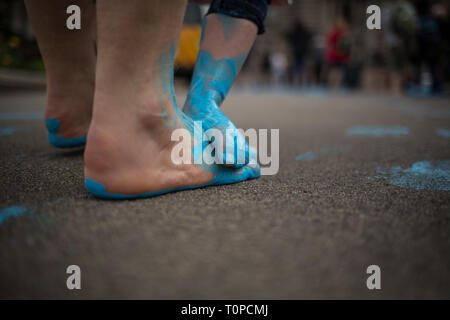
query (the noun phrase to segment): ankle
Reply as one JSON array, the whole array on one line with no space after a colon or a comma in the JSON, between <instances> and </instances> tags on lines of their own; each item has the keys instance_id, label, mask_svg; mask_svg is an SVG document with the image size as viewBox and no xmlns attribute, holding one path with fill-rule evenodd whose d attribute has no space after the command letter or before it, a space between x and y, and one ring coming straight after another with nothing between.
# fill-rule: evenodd
<instances>
[{"instance_id":1,"label":"ankle","mask_svg":"<svg viewBox=\"0 0 450 320\"><path fill-rule=\"evenodd\" d=\"M56 112L58 108L62 112L73 111L80 110L77 108L81 108L81 110L92 109L95 87L95 78L91 75L81 72L70 76L59 76L53 73L47 76L47 107Z\"/></svg>"},{"instance_id":2,"label":"ankle","mask_svg":"<svg viewBox=\"0 0 450 320\"><path fill-rule=\"evenodd\" d=\"M88 143L87 143L84 155L85 169L86 176L92 177L90 174L94 172L98 174L105 174L112 170L111 166L114 162L113 155L113 150L120 150L112 133L105 130L98 126L91 126L88 135Z\"/></svg>"},{"instance_id":3,"label":"ankle","mask_svg":"<svg viewBox=\"0 0 450 320\"><path fill-rule=\"evenodd\" d=\"M137 129L151 130L161 127L171 128L177 116L174 107L174 103L171 98L150 89L139 92L124 93L123 91L113 90L100 87L96 89L95 95L93 121L94 125L102 127L111 125L118 126L130 126Z\"/></svg>"}]
</instances>

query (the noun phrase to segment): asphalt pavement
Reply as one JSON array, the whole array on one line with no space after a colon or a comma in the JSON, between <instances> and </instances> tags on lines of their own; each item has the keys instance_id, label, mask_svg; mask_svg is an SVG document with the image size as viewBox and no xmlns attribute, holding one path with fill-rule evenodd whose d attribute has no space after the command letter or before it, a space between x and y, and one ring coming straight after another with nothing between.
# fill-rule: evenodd
<instances>
[{"instance_id":1,"label":"asphalt pavement","mask_svg":"<svg viewBox=\"0 0 450 320\"><path fill-rule=\"evenodd\" d=\"M88 298L187 299L239 299L450 298L450 98L416 99L391 97L386 95L332 94L322 91L293 92L289 91L235 90L226 101L223 109L240 128L279 129L279 174L237 184L186 191L136 201L105 201L89 196L83 185L83 149L57 150L47 143L42 112L45 104L45 91L0 91L0 298L50 298L75 299ZM66 267L77 264L81 269L81 290L68 290ZM377 264L381 271L381 290L368 290L366 268Z\"/></svg>"}]
</instances>

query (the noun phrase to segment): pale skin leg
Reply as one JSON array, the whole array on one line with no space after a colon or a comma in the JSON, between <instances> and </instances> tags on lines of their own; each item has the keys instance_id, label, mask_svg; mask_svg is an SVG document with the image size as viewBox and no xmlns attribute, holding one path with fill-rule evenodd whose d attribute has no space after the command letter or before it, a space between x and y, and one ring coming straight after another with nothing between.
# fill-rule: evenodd
<instances>
[{"instance_id":1,"label":"pale skin leg","mask_svg":"<svg viewBox=\"0 0 450 320\"><path fill-rule=\"evenodd\" d=\"M204 18L200 51L190 89L184 107L184 111L195 120L202 120L206 129L215 128L220 129L225 137L227 130L236 130L234 125L219 108L236 78L257 36L257 26L249 20L236 18L220 14L209 14ZM247 162L249 154L245 154L246 160L234 158L232 150L224 150L226 164L232 164L238 167ZM235 147L244 154L246 143L242 135L238 133ZM257 155L253 150L252 154ZM228 161L232 158L231 163Z\"/></svg>"},{"instance_id":2,"label":"pale skin leg","mask_svg":"<svg viewBox=\"0 0 450 320\"><path fill-rule=\"evenodd\" d=\"M58 131L66 138L76 138L86 136L91 119L95 82L95 70L96 60L93 43L95 31L95 12L92 0L26 0L27 11L37 38L46 69L47 81L47 101L45 113L45 119L58 119L61 123ZM81 8L82 16L81 30L69 30L66 26L66 20L68 16L66 12L67 7L75 4Z\"/></svg>"},{"instance_id":3,"label":"pale skin leg","mask_svg":"<svg viewBox=\"0 0 450 320\"><path fill-rule=\"evenodd\" d=\"M96 87L92 123L89 131L85 155L85 176L106 186L106 192L131 195L209 183L214 179L215 173L191 164L175 165L171 158L171 152L175 144L170 138L174 129L186 126L186 122L181 120L173 101L173 49L178 40L186 4L186 0L156 0L152 1L142 0L99 0L97 4L98 50L98 61L96 73Z\"/></svg>"},{"instance_id":4,"label":"pale skin leg","mask_svg":"<svg viewBox=\"0 0 450 320\"><path fill-rule=\"evenodd\" d=\"M257 35L257 26L249 20L236 18L218 14L210 14L205 17L206 21L206 25L204 27L200 50L207 50L212 54L214 58L218 60L232 57L243 54L246 56L252 47ZM239 68L243 66L240 64Z\"/></svg>"}]
</instances>

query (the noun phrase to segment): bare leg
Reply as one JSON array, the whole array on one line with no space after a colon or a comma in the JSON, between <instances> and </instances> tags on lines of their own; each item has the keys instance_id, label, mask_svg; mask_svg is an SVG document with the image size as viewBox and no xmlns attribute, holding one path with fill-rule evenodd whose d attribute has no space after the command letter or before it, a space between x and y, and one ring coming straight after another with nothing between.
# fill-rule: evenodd
<instances>
[{"instance_id":1,"label":"bare leg","mask_svg":"<svg viewBox=\"0 0 450 320\"><path fill-rule=\"evenodd\" d=\"M239 133L234 125L219 108L224 100L244 62L250 49L254 43L257 33L257 27L253 22L243 19L239 19L219 14L210 14L204 18L200 50L191 85L184 108L185 112L195 120L202 120L205 129L216 128L222 131L224 135L233 131L236 136L235 146L238 150L236 158L234 149L224 150L225 162L240 167L249 161L248 147L244 137ZM257 152L252 151L254 158Z\"/></svg>"},{"instance_id":2,"label":"bare leg","mask_svg":"<svg viewBox=\"0 0 450 320\"><path fill-rule=\"evenodd\" d=\"M192 129L192 121L184 116L176 106L173 89L173 64L176 44L180 33L186 0L128 0L98 0L97 4L98 34L98 61L96 73L96 86L93 117L89 133L85 156L86 187L97 196L117 198L147 196L190 186L236 182L260 175L257 167L247 167L237 170L224 170L222 166L199 166L192 164L177 165L172 161L171 152L176 143L171 140L171 134L175 129L182 128Z\"/></svg>"},{"instance_id":3,"label":"bare leg","mask_svg":"<svg viewBox=\"0 0 450 320\"><path fill-rule=\"evenodd\" d=\"M38 40L41 53L45 64L47 77L47 102L45 116L50 133L49 138L51 143L58 146L65 146L66 139L82 138L86 136L91 119L95 81L95 69L96 59L93 45L95 9L92 0L25 0L29 16ZM81 30L69 30L66 26L67 15L66 8L73 4L78 5L81 9L82 18Z\"/></svg>"}]
</instances>

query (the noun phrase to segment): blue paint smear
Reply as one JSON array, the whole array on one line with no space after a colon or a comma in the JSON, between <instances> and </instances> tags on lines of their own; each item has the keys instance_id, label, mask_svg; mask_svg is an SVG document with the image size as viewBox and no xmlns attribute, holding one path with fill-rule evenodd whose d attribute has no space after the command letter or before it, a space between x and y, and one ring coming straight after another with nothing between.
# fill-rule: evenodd
<instances>
[{"instance_id":1,"label":"blue paint smear","mask_svg":"<svg viewBox=\"0 0 450 320\"><path fill-rule=\"evenodd\" d=\"M24 207L16 206L13 206L1 209L0 210L0 224L2 224L6 219L19 216L24 214L28 210Z\"/></svg>"},{"instance_id":2,"label":"blue paint smear","mask_svg":"<svg viewBox=\"0 0 450 320\"><path fill-rule=\"evenodd\" d=\"M412 188L418 190L433 190L450 191L450 160L442 160L438 161L422 161L414 163L410 168L402 169L401 167L397 166L389 168L376 168L377 173L394 185L407 188Z\"/></svg>"},{"instance_id":3,"label":"blue paint smear","mask_svg":"<svg viewBox=\"0 0 450 320\"><path fill-rule=\"evenodd\" d=\"M323 156L330 153L331 152L336 150L336 147L326 147L313 151L308 151L304 153L297 156L296 156L295 160L300 161L310 161L315 159L320 156Z\"/></svg>"},{"instance_id":4,"label":"blue paint smear","mask_svg":"<svg viewBox=\"0 0 450 320\"><path fill-rule=\"evenodd\" d=\"M226 148L226 142L223 146L223 159L218 159L224 163L233 164L234 167L241 167L248 163L251 158L256 158L256 150L248 146L245 138L232 122L225 115L219 108L230 90L247 56L247 52L243 52L235 56L216 60L211 52L201 49L198 55L194 72L187 98L183 109L185 113L195 121L202 121L203 126L206 131L213 128L220 130L224 137L228 137L226 133L230 133L230 137L234 139L234 148ZM225 38L228 39L234 31L237 19L224 15L219 14L218 17L222 25ZM206 27L207 27L207 18L203 20L201 41L203 41Z\"/></svg>"},{"instance_id":5,"label":"blue paint smear","mask_svg":"<svg viewBox=\"0 0 450 320\"><path fill-rule=\"evenodd\" d=\"M212 110L218 110L219 99L223 100L232 83L229 76L235 77L237 72L235 60L231 59L219 60L214 60L210 54L200 52L187 101L192 103L190 107L199 111L198 118L194 117L194 113L191 108L191 112L188 117L178 106L176 102L173 85L173 60L175 52L173 44L168 52L163 54L159 60L161 72L164 65L169 67L169 73L160 73L161 81L165 94L172 97L175 111L183 123L185 128L189 130L193 136L196 143L193 147L194 164L202 154L203 146L198 146L202 140L197 138L195 132L197 131L204 132L199 128L195 129L197 125L193 120L198 120L202 121L203 127L208 127L209 121L218 120L218 119L207 113ZM109 199L134 199L150 197L166 194L166 193L192 189L209 186L235 183L250 179L254 179L260 177L260 168L258 164L249 163L248 165L237 168L218 165L210 165L202 164L201 167L204 171L214 172L214 177L212 182L206 184L189 186L138 194L125 194L111 193L107 191L107 186L88 177L85 180L85 187L89 192L97 197ZM221 120L230 122L225 116ZM193 100L198 101L198 105L192 102ZM217 126L218 130L223 127ZM207 66L206 70L203 66Z\"/></svg>"},{"instance_id":6,"label":"blue paint smear","mask_svg":"<svg viewBox=\"0 0 450 320\"><path fill-rule=\"evenodd\" d=\"M440 128L435 130L436 134L447 139L450 139L450 130L448 129L447 129Z\"/></svg>"},{"instance_id":7,"label":"blue paint smear","mask_svg":"<svg viewBox=\"0 0 450 320\"><path fill-rule=\"evenodd\" d=\"M226 40L230 40L231 36L233 35L237 20L236 18L230 17L226 15L220 14L216 15L221 23L223 29L223 33Z\"/></svg>"},{"instance_id":8,"label":"blue paint smear","mask_svg":"<svg viewBox=\"0 0 450 320\"><path fill-rule=\"evenodd\" d=\"M219 108L229 91L246 57L246 52L234 57L216 60L209 51L200 50L197 60L192 81L185 104L183 109L185 113L195 121L201 121L205 131L214 128L222 132L223 136L227 138L227 134L232 134L232 137L236 137L234 148L226 148L226 142L223 147L223 162L231 163L236 167L241 167L247 163L251 157L254 158L256 154L256 150L249 148L244 136ZM244 161L239 161L242 156L244 157ZM239 150L239 160L236 156Z\"/></svg>"},{"instance_id":9,"label":"blue paint smear","mask_svg":"<svg viewBox=\"0 0 450 320\"><path fill-rule=\"evenodd\" d=\"M0 130L0 136L9 135L11 135L16 132L21 130L20 128L16 127L1 127Z\"/></svg>"},{"instance_id":10,"label":"blue paint smear","mask_svg":"<svg viewBox=\"0 0 450 320\"><path fill-rule=\"evenodd\" d=\"M377 137L392 136L396 137L410 134L409 133L409 129L404 126L356 126L347 129L346 131L347 135L357 135Z\"/></svg>"},{"instance_id":11,"label":"blue paint smear","mask_svg":"<svg viewBox=\"0 0 450 320\"><path fill-rule=\"evenodd\" d=\"M44 113L42 112L32 112L30 113L0 113L0 120L39 120L44 119Z\"/></svg>"},{"instance_id":12,"label":"blue paint smear","mask_svg":"<svg viewBox=\"0 0 450 320\"><path fill-rule=\"evenodd\" d=\"M214 177L212 182L206 184L181 187L166 190L162 190L154 192L150 192L138 194L120 194L107 192L105 185L89 178L85 178L85 186L88 191L97 197L114 200L135 199L151 197L162 195L170 192L174 192L199 188L210 186L214 186L226 184L231 184L241 182L250 179L257 179L260 175L260 170L259 165L255 164L255 165L250 164L240 168L235 168L217 165L210 167L210 171L215 173Z\"/></svg>"},{"instance_id":13,"label":"blue paint smear","mask_svg":"<svg viewBox=\"0 0 450 320\"><path fill-rule=\"evenodd\" d=\"M71 138L67 139L59 132L60 122L59 120L50 118L51 119L46 119L46 127L48 131L48 140L51 145L55 147L62 148L67 148L79 146L86 144L86 136L79 138Z\"/></svg>"}]
</instances>

